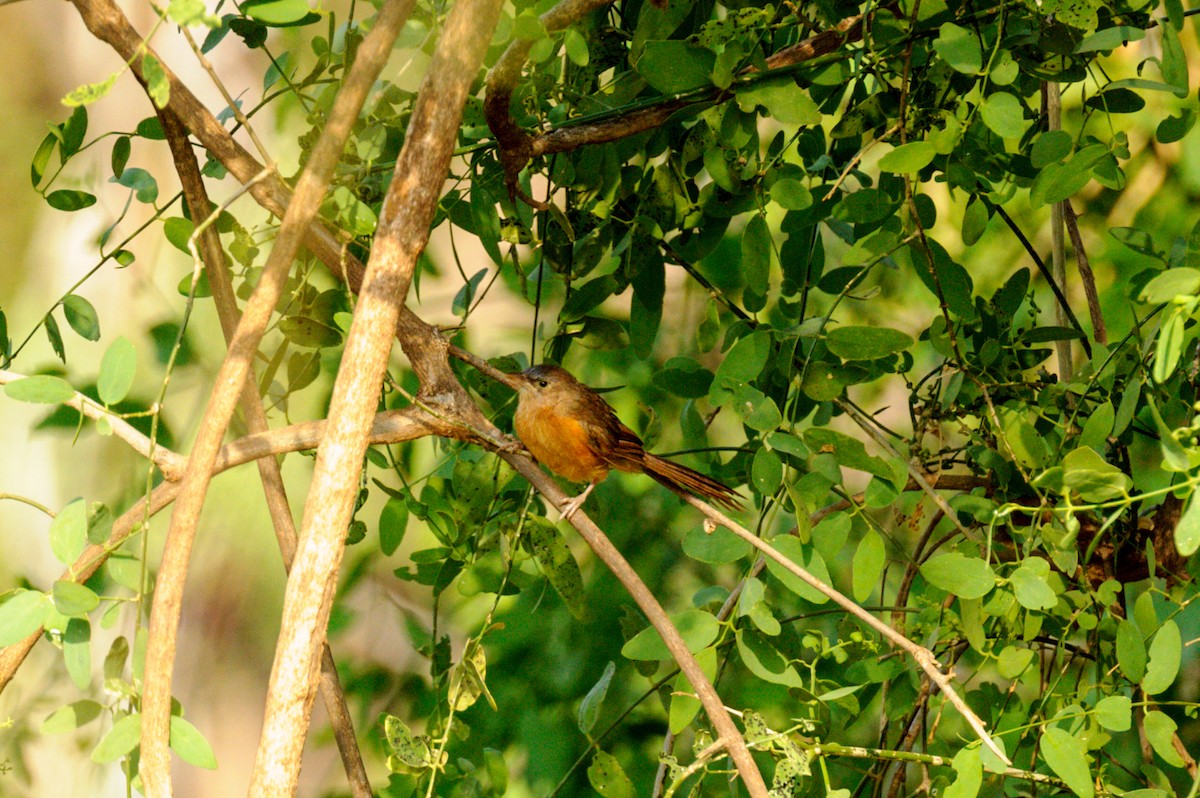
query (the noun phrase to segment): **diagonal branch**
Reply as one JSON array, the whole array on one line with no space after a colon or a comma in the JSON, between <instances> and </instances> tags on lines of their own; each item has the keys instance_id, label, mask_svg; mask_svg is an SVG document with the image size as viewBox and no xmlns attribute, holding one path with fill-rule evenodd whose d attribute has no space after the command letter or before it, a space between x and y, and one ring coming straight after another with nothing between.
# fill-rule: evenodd
<instances>
[{"instance_id":1,"label":"diagonal branch","mask_svg":"<svg viewBox=\"0 0 1200 798\"><path fill-rule=\"evenodd\" d=\"M809 585L824 594L848 612L876 631L891 643L907 652L919 665L931 681L942 690L987 747L1008 766L1012 762L988 732L982 721L958 694L930 650L913 642L880 620L836 589L822 581L781 553L764 540L730 519L720 511L698 498L688 494L681 497L705 514L712 523L725 527Z\"/></svg>"},{"instance_id":2,"label":"diagonal branch","mask_svg":"<svg viewBox=\"0 0 1200 798\"><path fill-rule=\"evenodd\" d=\"M690 682L717 734L717 743L728 752L749 794L755 798L767 798L768 793L762 777L747 748L745 738L737 728L716 691L661 606L645 584L607 537L586 515L585 511L579 510L569 520L592 549L628 591L652 625L659 633L674 659ZM570 499L531 459L522 455L501 452L501 456L557 508Z\"/></svg>"}]
</instances>

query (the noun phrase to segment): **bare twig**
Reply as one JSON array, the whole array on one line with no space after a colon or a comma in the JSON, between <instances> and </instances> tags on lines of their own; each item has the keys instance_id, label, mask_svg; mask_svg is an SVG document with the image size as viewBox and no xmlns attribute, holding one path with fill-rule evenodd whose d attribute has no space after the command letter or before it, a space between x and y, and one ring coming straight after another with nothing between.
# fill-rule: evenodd
<instances>
[{"instance_id":1,"label":"bare twig","mask_svg":"<svg viewBox=\"0 0 1200 798\"><path fill-rule=\"evenodd\" d=\"M1107 330L1100 303L1094 275L1079 228L1077 215L1069 199L1063 201L1064 220L1071 240L1082 284L1088 304L1089 313L1093 328L1093 336L1098 343L1104 345L1108 343Z\"/></svg>"}]
</instances>

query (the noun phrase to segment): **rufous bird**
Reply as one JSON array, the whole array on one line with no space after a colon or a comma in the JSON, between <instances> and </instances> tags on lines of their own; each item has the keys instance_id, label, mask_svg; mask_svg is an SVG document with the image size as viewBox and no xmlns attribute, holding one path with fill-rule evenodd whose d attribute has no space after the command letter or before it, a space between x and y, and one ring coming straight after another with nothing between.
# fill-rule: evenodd
<instances>
[{"instance_id":1,"label":"rufous bird","mask_svg":"<svg viewBox=\"0 0 1200 798\"><path fill-rule=\"evenodd\" d=\"M619 420L612 407L597 393L559 366L542 363L510 376L519 398L514 420L516 435L534 457L554 472L574 482L588 482L587 487L563 506L561 515L567 520L580 508L590 493L613 470L646 474L678 495L688 492L731 509L739 508L741 496L731 488L699 472L646 451L641 439Z\"/></svg>"}]
</instances>

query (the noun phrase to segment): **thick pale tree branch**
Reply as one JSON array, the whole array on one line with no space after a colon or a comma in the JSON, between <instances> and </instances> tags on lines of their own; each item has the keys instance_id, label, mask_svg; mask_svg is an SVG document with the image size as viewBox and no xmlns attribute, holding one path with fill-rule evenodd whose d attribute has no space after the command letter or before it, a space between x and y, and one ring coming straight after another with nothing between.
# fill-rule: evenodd
<instances>
[{"instance_id":1,"label":"thick pale tree branch","mask_svg":"<svg viewBox=\"0 0 1200 798\"><path fill-rule=\"evenodd\" d=\"M235 333L239 317L234 289L230 278L227 260L214 225L200 222L212 214L211 205L196 158L182 123L171 110L158 109L158 115L174 160L191 218L198 222L197 232L189 246L203 263L226 342L230 342ZM372 792L332 653L326 644L322 653L320 690L346 772L351 793L354 798L371 798ZM296 548L297 536L278 460L269 456L255 460L285 568L289 572ZM250 433L262 433L270 430L266 414L255 384L248 379L243 385L240 405Z\"/></svg>"},{"instance_id":2,"label":"thick pale tree branch","mask_svg":"<svg viewBox=\"0 0 1200 798\"><path fill-rule=\"evenodd\" d=\"M363 43L334 104L325 127L299 179L296 192L283 219L258 285L249 299L217 378L200 426L168 530L149 626L142 708L141 771L147 795L153 798L171 796L169 738L172 674L183 591L192 545L218 450L253 363L254 356L277 303L308 224L315 217L347 137L407 15L408 4L403 0L386 3L374 28ZM108 0L75 0L78 8L110 7ZM106 10L114 25L120 23L119 11L112 7ZM140 58L134 58L135 69L140 66Z\"/></svg>"},{"instance_id":3,"label":"thick pale tree branch","mask_svg":"<svg viewBox=\"0 0 1200 798\"><path fill-rule=\"evenodd\" d=\"M501 0L460 0L451 10L413 108L412 118L381 212L367 269L330 402L328 434L319 448L304 513L298 550L285 594L282 621L272 670L262 733L249 792L251 796L291 796L295 792L315 688L314 678L333 600L347 526L352 515L369 427L403 306L419 254L424 249L459 132L462 109L498 20ZM422 383L422 394L427 396L429 387Z\"/></svg>"}]
</instances>

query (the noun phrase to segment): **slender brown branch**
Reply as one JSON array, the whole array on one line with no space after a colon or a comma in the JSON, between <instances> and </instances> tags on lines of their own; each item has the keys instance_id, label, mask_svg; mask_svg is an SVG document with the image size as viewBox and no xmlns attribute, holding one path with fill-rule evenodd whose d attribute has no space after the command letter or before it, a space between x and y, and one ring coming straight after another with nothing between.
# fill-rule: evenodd
<instances>
[{"instance_id":1,"label":"slender brown branch","mask_svg":"<svg viewBox=\"0 0 1200 798\"><path fill-rule=\"evenodd\" d=\"M528 40L518 39L511 44L488 75L484 109L488 125L495 137L510 196L517 197L534 207L541 208L546 204L526 196L519 186L519 174L533 158L549 154L571 151L583 146L614 141L661 126L674 114L686 107L727 100L733 94L715 88L709 93L687 99L666 98L660 103L594 123L573 124L535 135L523 130L512 116L511 101L532 43ZM822 32L773 54L765 60L768 70L789 67L835 51L846 44L862 39L864 15L857 15L844 20L833 29ZM548 32L559 30L612 0L564 0L540 18ZM896 3L891 3L877 10L895 11ZM742 74L749 74L758 70L749 66Z\"/></svg>"},{"instance_id":2,"label":"slender brown branch","mask_svg":"<svg viewBox=\"0 0 1200 798\"><path fill-rule=\"evenodd\" d=\"M400 315L419 254L423 251L457 138L463 106L498 19L501 0L461 0L452 9L415 102L409 128L381 212L369 262L330 403L328 433L318 451L293 569L287 584L281 625L269 687L262 734L248 795L255 796L294 795L299 774L301 755L311 712L319 654L332 606L347 526L352 515L368 433ZM440 337L424 341L426 346L441 341ZM359 62L369 61L360 49Z\"/></svg>"},{"instance_id":3,"label":"slender brown branch","mask_svg":"<svg viewBox=\"0 0 1200 798\"><path fill-rule=\"evenodd\" d=\"M652 625L659 633L674 659L691 684L717 734L718 741L728 752L749 794L755 798L765 798L768 794L760 773L750 754L743 736L737 728L720 698L661 606L645 584L603 532L580 510L573 514L570 521L587 543L628 591ZM534 462L525 456L501 452L502 457L556 507L560 507L570 499Z\"/></svg>"},{"instance_id":4,"label":"slender brown branch","mask_svg":"<svg viewBox=\"0 0 1200 798\"><path fill-rule=\"evenodd\" d=\"M1072 244L1093 327L1093 336L1098 343L1107 346L1108 340L1106 324L1104 320L1095 279L1079 228L1077 215L1069 199L1063 202L1064 219Z\"/></svg>"}]
</instances>

